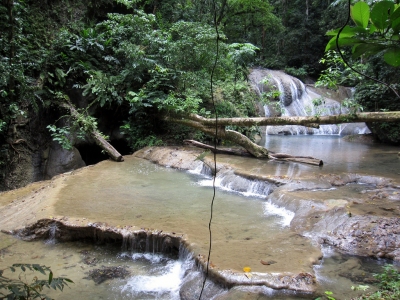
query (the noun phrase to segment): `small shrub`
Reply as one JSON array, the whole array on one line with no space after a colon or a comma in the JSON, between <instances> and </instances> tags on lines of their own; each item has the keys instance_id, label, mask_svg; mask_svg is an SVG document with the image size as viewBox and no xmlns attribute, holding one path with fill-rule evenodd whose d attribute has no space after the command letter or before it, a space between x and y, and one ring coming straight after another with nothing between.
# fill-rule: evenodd
<instances>
[{"instance_id":1,"label":"small shrub","mask_svg":"<svg viewBox=\"0 0 400 300\"><path fill-rule=\"evenodd\" d=\"M67 278L60 277L56 278L53 277L53 273L49 267L37 264L13 264L12 266L2 270L0 270L0 299L4 299L11 300L16 299L20 300L41 299L52 299L42 293L45 288L63 291L64 287L69 285L66 283L73 283L73 281ZM33 277L31 281L28 280L25 273L27 271L39 272L44 275L48 275L48 279L40 279L36 276ZM19 268L23 273L19 274L17 279L3 276L5 272L15 273Z\"/></svg>"}]
</instances>

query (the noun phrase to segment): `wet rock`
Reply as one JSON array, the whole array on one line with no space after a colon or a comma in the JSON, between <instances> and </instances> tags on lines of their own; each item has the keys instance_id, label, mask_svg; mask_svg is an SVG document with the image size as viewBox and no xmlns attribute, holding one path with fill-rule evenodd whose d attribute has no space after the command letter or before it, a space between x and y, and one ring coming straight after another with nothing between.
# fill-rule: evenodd
<instances>
[{"instance_id":1,"label":"wet rock","mask_svg":"<svg viewBox=\"0 0 400 300\"><path fill-rule=\"evenodd\" d=\"M85 256L83 259L83 263L87 265L95 266L97 264L98 260L97 258L88 256Z\"/></svg>"},{"instance_id":2,"label":"wet rock","mask_svg":"<svg viewBox=\"0 0 400 300\"><path fill-rule=\"evenodd\" d=\"M48 155L45 173L45 178L47 179L51 178L56 175L60 174L86 166L78 150L74 147L70 150L66 150L61 147L57 142L52 142Z\"/></svg>"},{"instance_id":3,"label":"wet rock","mask_svg":"<svg viewBox=\"0 0 400 300\"><path fill-rule=\"evenodd\" d=\"M191 272L185 277L181 286L180 292L179 292L181 300L198 300L202 289L204 278L199 272ZM201 299L212 299L218 295L223 293L227 290L207 279L203 290Z\"/></svg>"},{"instance_id":4,"label":"wet rock","mask_svg":"<svg viewBox=\"0 0 400 300\"><path fill-rule=\"evenodd\" d=\"M125 278L125 277L130 275L130 272L125 268L127 267L120 266L112 267L108 267L102 266L102 267L98 269L90 270L88 275L89 276L84 279L92 279L96 284L100 284L106 281L107 280L118 278Z\"/></svg>"},{"instance_id":5,"label":"wet rock","mask_svg":"<svg viewBox=\"0 0 400 300\"><path fill-rule=\"evenodd\" d=\"M324 218L315 224L313 233L323 239L325 243L336 247L348 253L363 256L370 256L378 258L387 258L400 261L400 235L399 233L400 219L396 218L388 218L373 216L358 216L350 217L345 213L345 209L342 209L342 215L340 216L333 212L328 213Z\"/></svg>"}]
</instances>

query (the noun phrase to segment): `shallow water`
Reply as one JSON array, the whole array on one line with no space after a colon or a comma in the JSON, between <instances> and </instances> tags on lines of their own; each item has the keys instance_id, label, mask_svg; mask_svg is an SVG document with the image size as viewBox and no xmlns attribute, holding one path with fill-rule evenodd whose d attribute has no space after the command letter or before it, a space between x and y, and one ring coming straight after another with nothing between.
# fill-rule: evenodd
<instances>
[{"instance_id":1,"label":"shallow water","mask_svg":"<svg viewBox=\"0 0 400 300\"><path fill-rule=\"evenodd\" d=\"M71 216L109 223L118 226L130 225L140 228L146 228L181 234L191 243L191 247L199 254L206 256L208 249L208 225L212 189L208 186L203 186L205 181L210 182L209 178L187 172L182 172L158 166L137 158L132 157L126 159L123 165L106 162L67 179L67 186L61 190L54 214ZM243 267L250 265L255 272L266 272L266 270L259 260L275 260L281 263L270 266L267 271L271 272L305 272L310 271L320 252L308 239L299 236L291 231L288 227L282 226L282 219L286 217L283 208L280 215L269 211L264 199L259 197L244 197L240 194L218 189L214 206L213 231L213 244L215 245L211 262L218 268L242 271ZM297 258L295 263L287 261L289 256Z\"/></svg>"},{"instance_id":2,"label":"shallow water","mask_svg":"<svg viewBox=\"0 0 400 300\"><path fill-rule=\"evenodd\" d=\"M128 157L124 163L103 162L93 167L82 170L64 180L66 185L59 194L52 215L65 215L71 218L86 218L92 221L107 222L111 225L155 229L181 234L192 243L190 247L198 253L206 255L208 248L208 224L212 191L210 187L211 179L205 176L158 166L137 158ZM337 299L351 299L351 285L365 284L362 280L372 278L371 273L378 272L385 261L365 260L356 257L339 255L330 249L324 249L324 258L320 263L315 259L319 254L319 246L311 244L309 240L294 233L288 227L292 216L290 211L271 205L265 198L268 186L249 190L231 174L226 185L223 177L216 181L219 187L214 208L212 264L217 268L242 270L244 266L250 266L254 272L309 272L315 269L320 285L320 291L333 290ZM119 247L104 248L80 243L48 244L41 242L27 243L15 240L0 233L0 269L15 262L39 263L51 266L56 276L66 276L77 282L56 299L179 299L176 291L187 262L163 258L157 264L158 257L123 253ZM321 167L233 157L221 155L217 157L218 162L228 162L240 169L255 173L276 175L294 180L312 178L319 174L348 172L387 177L400 181L400 160L397 155L399 148L379 145L368 145L346 142L336 137L314 136L267 136L266 147L274 151L298 155L309 155L323 159L325 164ZM87 279L87 272L95 267L84 263L82 252L92 254L97 260L97 267L104 265L110 266L125 265L134 276L123 279L110 280L98 285ZM236 288L244 296L252 292L255 299L268 299L313 298L309 296L278 295L268 288ZM340 191L340 198L360 193L359 186L349 186ZM330 199L338 190L309 192L317 197ZM260 259L278 262L267 267L260 264Z\"/></svg>"},{"instance_id":3,"label":"shallow water","mask_svg":"<svg viewBox=\"0 0 400 300\"><path fill-rule=\"evenodd\" d=\"M342 172L355 173L359 173L365 175L382 176L392 178L396 180L400 180L400 156L397 155L400 151L400 147L387 145L375 144L369 144L345 141L341 136L320 136L316 135L290 136L275 136L267 135L264 146L274 152L281 152L299 156L310 156L324 160L324 165L319 168L296 164L303 174L311 171L323 173L338 173Z\"/></svg>"},{"instance_id":4,"label":"shallow water","mask_svg":"<svg viewBox=\"0 0 400 300\"><path fill-rule=\"evenodd\" d=\"M58 299L147 299L172 300L179 299L179 289L184 272L190 267L193 262L184 258L169 257L162 254L124 252L118 245L97 245L79 242L63 243L48 243L40 241L27 243L11 237L1 236L2 239L8 239L10 246L0 251L0 269L15 263L37 263L51 267L55 277L65 277L71 279L73 283L64 288L64 292L44 291L48 296ZM122 265L130 274L124 278L109 279L97 284L90 276L90 271L107 267L117 267ZM16 271L15 276L26 274L27 283L35 276L44 279L48 278L38 273ZM11 277L13 273L6 271L4 276Z\"/></svg>"}]
</instances>

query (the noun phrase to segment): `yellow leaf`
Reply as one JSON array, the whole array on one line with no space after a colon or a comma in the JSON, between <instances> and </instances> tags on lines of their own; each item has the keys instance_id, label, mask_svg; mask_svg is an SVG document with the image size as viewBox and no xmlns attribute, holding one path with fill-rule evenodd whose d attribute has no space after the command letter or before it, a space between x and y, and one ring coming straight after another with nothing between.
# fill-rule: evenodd
<instances>
[{"instance_id":1,"label":"yellow leaf","mask_svg":"<svg viewBox=\"0 0 400 300\"><path fill-rule=\"evenodd\" d=\"M251 272L251 268L249 267L245 267L244 266L243 271L247 273L250 272Z\"/></svg>"}]
</instances>

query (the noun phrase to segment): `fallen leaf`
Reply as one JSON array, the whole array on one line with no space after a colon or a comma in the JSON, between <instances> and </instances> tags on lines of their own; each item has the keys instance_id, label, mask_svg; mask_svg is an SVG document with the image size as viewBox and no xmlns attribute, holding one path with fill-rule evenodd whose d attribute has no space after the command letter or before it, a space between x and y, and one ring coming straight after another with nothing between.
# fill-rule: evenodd
<instances>
[{"instance_id":1,"label":"fallen leaf","mask_svg":"<svg viewBox=\"0 0 400 300\"><path fill-rule=\"evenodd\" d=\"M251 272L251 268L249 267L245 267L244 266L243 271L247 273L250 272Z\"/></svg>"}]
</instances>

